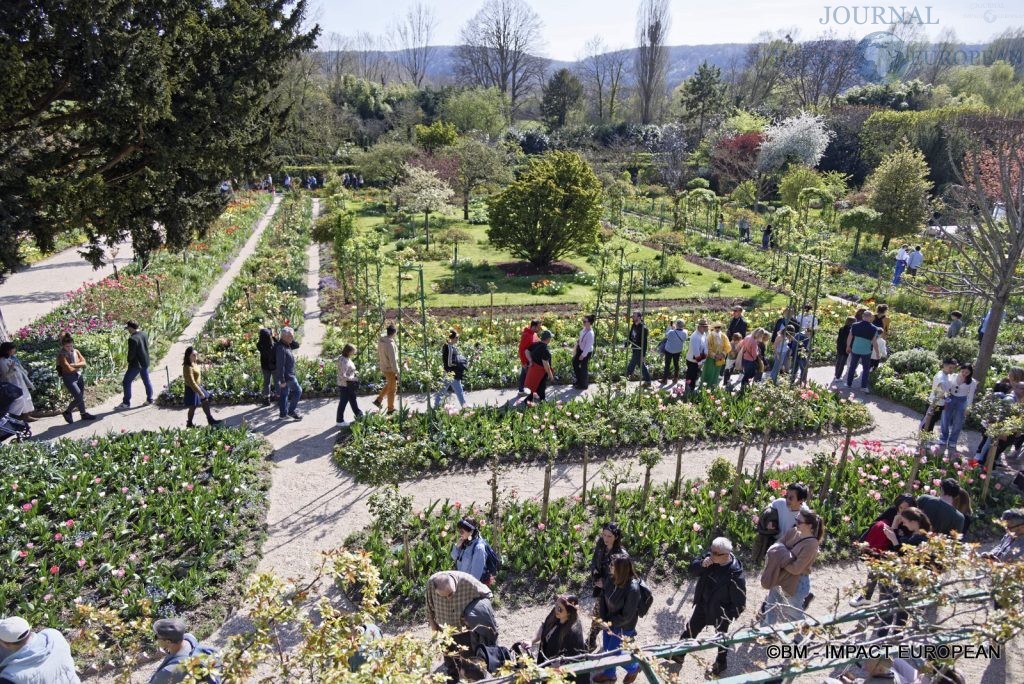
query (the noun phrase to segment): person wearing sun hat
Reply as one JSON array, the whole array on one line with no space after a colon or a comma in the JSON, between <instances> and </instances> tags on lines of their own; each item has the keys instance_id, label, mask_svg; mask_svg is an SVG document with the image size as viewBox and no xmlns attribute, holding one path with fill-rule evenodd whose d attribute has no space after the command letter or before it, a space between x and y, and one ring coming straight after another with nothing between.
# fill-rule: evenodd
<instances>
[{"instance_id":1,"label":"person wearing sun hat","mask_svg":"<svg viewBox=\"0 0 1024 684\"><path fill-rule=\"evenodd\" d=\"M47 628L34 633L28 622L21 617L13 616L0 620L0 684L27 684L41 682L48 684L80 684L68 642L59 631Z\"/></svg>"},{"instance_id":2,"label":"person wearing sun hat","mask_svg":"<svg viewBox=\"0 0 1024 684\"><path fill-rule=\"evenodd\" d=\"M728 338L722 330L723 324L715 321L712 325L712 331L708 333L706 342L708 359L704 363L702 370L702 380L707 387L715 387L719 384L720 372L725 364L726 358L731 349L731 345Z\"/></svg>"},{"instance_id":3,"label":"person wearing sun hat","mask_svg":"<svg viewBox=\"0 0 1024 684\"><path fill-rule=\"evenodd\" d=\"M196 657L211 656L211 667L216 667L215 649L200 644L194 635L188 632L185 622L179 618L157 619L153 624L153 630L158 648L167 654L150 679L148 684L174 684L185 681L188 673L187 668L182 665L183 661ZM201 681L220 681L218 679L209 678Z\"/></svg>"}]
</instances>

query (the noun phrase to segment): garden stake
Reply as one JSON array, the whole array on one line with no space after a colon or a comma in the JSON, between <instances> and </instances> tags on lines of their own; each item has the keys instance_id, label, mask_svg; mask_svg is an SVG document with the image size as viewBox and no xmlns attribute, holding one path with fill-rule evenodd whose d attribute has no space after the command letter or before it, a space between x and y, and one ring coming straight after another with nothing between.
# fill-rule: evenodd
<instances>
[{"instance_id":1,"label":"garden stake","mask_svg":"<svg viewBox=\"0 0 1024 684\"><path fill-rule=\"evenodd\" d=\"M548 513L550 497L551 479L554 457L554 455L549 454L545 466L544 475L543 494L541 510L541 523L546 525L548 521Z\"/></svg>"},{"instance_id":2,"label":"garden stake","mask_svg":"<svg viewBox=\"0 0 1024 684\"><path fill-rule=\"evenodd\" d=\"M583 464L582 481L581 502L582 506L586 507L587 495L587 474L589 462L589 444L583 448Z\"/></svg>"},{"instance_id":3,"label":"garden stake","mask_svg":"<svg viewBox=\"0 0 1024 684\"><path fill-rule=\"evenodd\" d=\"M647 285L647 269L646 265L643 269L643 297L641 310L642 314L646 314Z\"/></svg>"},{"instance_id":4,"label":"garden stake","mask_svg":"<svg viewBox=\"0 0 1024 684\"><path fill-rule=\"evenodd\" d=\"M674 497L677 498L680 496L681 488L681 475L683 451L683 444L681 441L677 444L676 453L676 465L674 485Z\"/></svg>"},{"instance_id":5,"label":"garden stake","mask_svg":"<svg viewBox=\"0 0 1024 684\"><path fill-rule=\"evenodd\" d=\"M161 292L160 281L158 278L155 280L156 284L158 302L162 302L162 297Z\"/></svg>"},{"instance_id":6,"label":"garden stake","mask_svg":"<svg viewBox=\"0 0 1024 684\"><path fill-rule=\"evenodd\" d=\"M731 497L731 507L735 508L736 504L739 502L740 494L740 489L743 476L743 468L746 455L748 449L748 445L745 440L740 448L736 468L737 473L734 482ZM678 475L680 462L677 462L677 470L676 497L679 497L679 484Z\"/></svg>"},{"instance_id":7,"label":"garden stake","mask_svg":"<svg viewBox=\"0 0 1024 684\"><path fill-rule=\"evenodd\" d=\"M917 454L912 465L911 473L906 482L905 493L909 494L913 494L914 484L917 480L917 477L921 462L927 458L925 445L922 442L919 446Z\"/></svg>"},{"instance_id":8,"label":"garden stake","mask_svg":"<svg viewBox=\"0 0 1024 684\"><path fill-rule=\"evenodd\" d=\"M767 456L770 443L770 429L765 429L762 445L761 458L756 478L757 486L760 486L764 473Z\"/></svg>"},{"instance_id":9,"label":"garden stake","mask_svg":"<svg viewBox=\"0 0 1024 684\"><path fill-rule=\"evenodd\" d=\"M992 479L992 475L999 439L991 438L985 465L985 477L982 488L981 500L980 505L984 507L987 501L990 483Z\"/></svg>"},{"instance_id":10,"label":"garden stake","mask_svg":"<svg viewBox=\"0 0 1024 684\"><path fill-rule=\"evenodd\" d=\"M836 470L836 475L835 480L837 484L840 482L843 475L850 451L850 444L852 437L853 427L851 426L846 428L846 433L843 442L843 449L841 458Z\"/></svg>"}]
</instances>

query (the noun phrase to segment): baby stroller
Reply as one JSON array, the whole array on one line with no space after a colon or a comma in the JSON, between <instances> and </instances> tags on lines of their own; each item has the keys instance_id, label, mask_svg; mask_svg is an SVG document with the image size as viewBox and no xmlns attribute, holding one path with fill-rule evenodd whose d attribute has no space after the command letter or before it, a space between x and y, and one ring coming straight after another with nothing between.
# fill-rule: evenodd
<instances>
[{"instance_id":1,"label":"baby stroller","mask_svg":"<svg viewBox=\"0 0 1024 684\"><path fill-rule=\"evenodd\" d=\"M0 444L12 436L17 443L31 437L31 430L28 423L6 413L11 406L22 394L22 389L12 383L0 382Z\"/></svg>"}]
</instances>

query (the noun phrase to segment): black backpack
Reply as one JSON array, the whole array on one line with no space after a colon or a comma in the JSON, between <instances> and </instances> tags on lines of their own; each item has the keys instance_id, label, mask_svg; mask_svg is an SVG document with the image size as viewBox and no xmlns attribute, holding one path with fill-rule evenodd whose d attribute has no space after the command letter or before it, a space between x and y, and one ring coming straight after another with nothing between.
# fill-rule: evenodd
<instances>
[{"instance_id":1,"label":"black backpack","mask_svg":"<svg viewBox=\"0 0 1024 684\"><path fill-rule=\"evenodd\" d=\"M507 647L497 645L487 646L482 645L477 647L476 657L483 661L488 673L495 674L505 662L513 661L514 657Z\"/></svg>"},{"instance_id":2,"label":"black backpack","mask_svg":"<svg viewBox=\"0 0 1024 684\"><path fill-rule=\"evenodd\" d=\"M638 578L637 580L640 594L640 598L638 608L638 617L645 617L648 613L653 604L654 600L653 594L650 588L644 581Z\"/></svg>"},{"instance_id":3,"label":"black backpack","mask_svg":"<svg viewBox=\"0 0 1024 684\"><path fill-rule=\"evenodd\" d=\"M485 564L484 577L494 580L500 567L501 562L500 558L494 549L484 540L485 554Z\"/></svg>"}]
</instances>

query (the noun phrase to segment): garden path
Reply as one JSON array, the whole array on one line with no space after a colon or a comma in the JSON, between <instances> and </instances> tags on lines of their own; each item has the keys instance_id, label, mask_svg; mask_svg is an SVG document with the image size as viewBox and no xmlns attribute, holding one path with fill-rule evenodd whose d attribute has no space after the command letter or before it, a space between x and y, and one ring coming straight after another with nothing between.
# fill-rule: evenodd
<instances>
[{"instance_id":1,"label":"garden path","mask_svg":"<svg viewBox=\"0 0 1024 684\"><path fill-rule=\"evenodd\" d=\"M13 336L18 330L51 311L64 302L66 293L81 287L85 283L98 281L113 273L114 266L123 267L131 262L133 253L130 242L122 242L112 251L108 250L108 254L116 254L113 260L99 269L94 269L78 252L79 247L72 247L40 261L25 269L9 275L0 286L0 306L8 332Z\"/></svg>"},{"instance_id":2,"label":"garden path","mask_svg":"<svg viewBox=\"0 0 1024 684\"><path fill-rule=\"evenodd\" d=\"M297 355L304 358L317 359L320 354L325 334L325 330L320 318L321 312L319 304L320 282L320 244L312 243L307 250L307 294L304 306L304 319L301 342ZM314 226L320 212L320 200L315 198L312 201L312 221Z\"/></svg>"}]
</instances>

